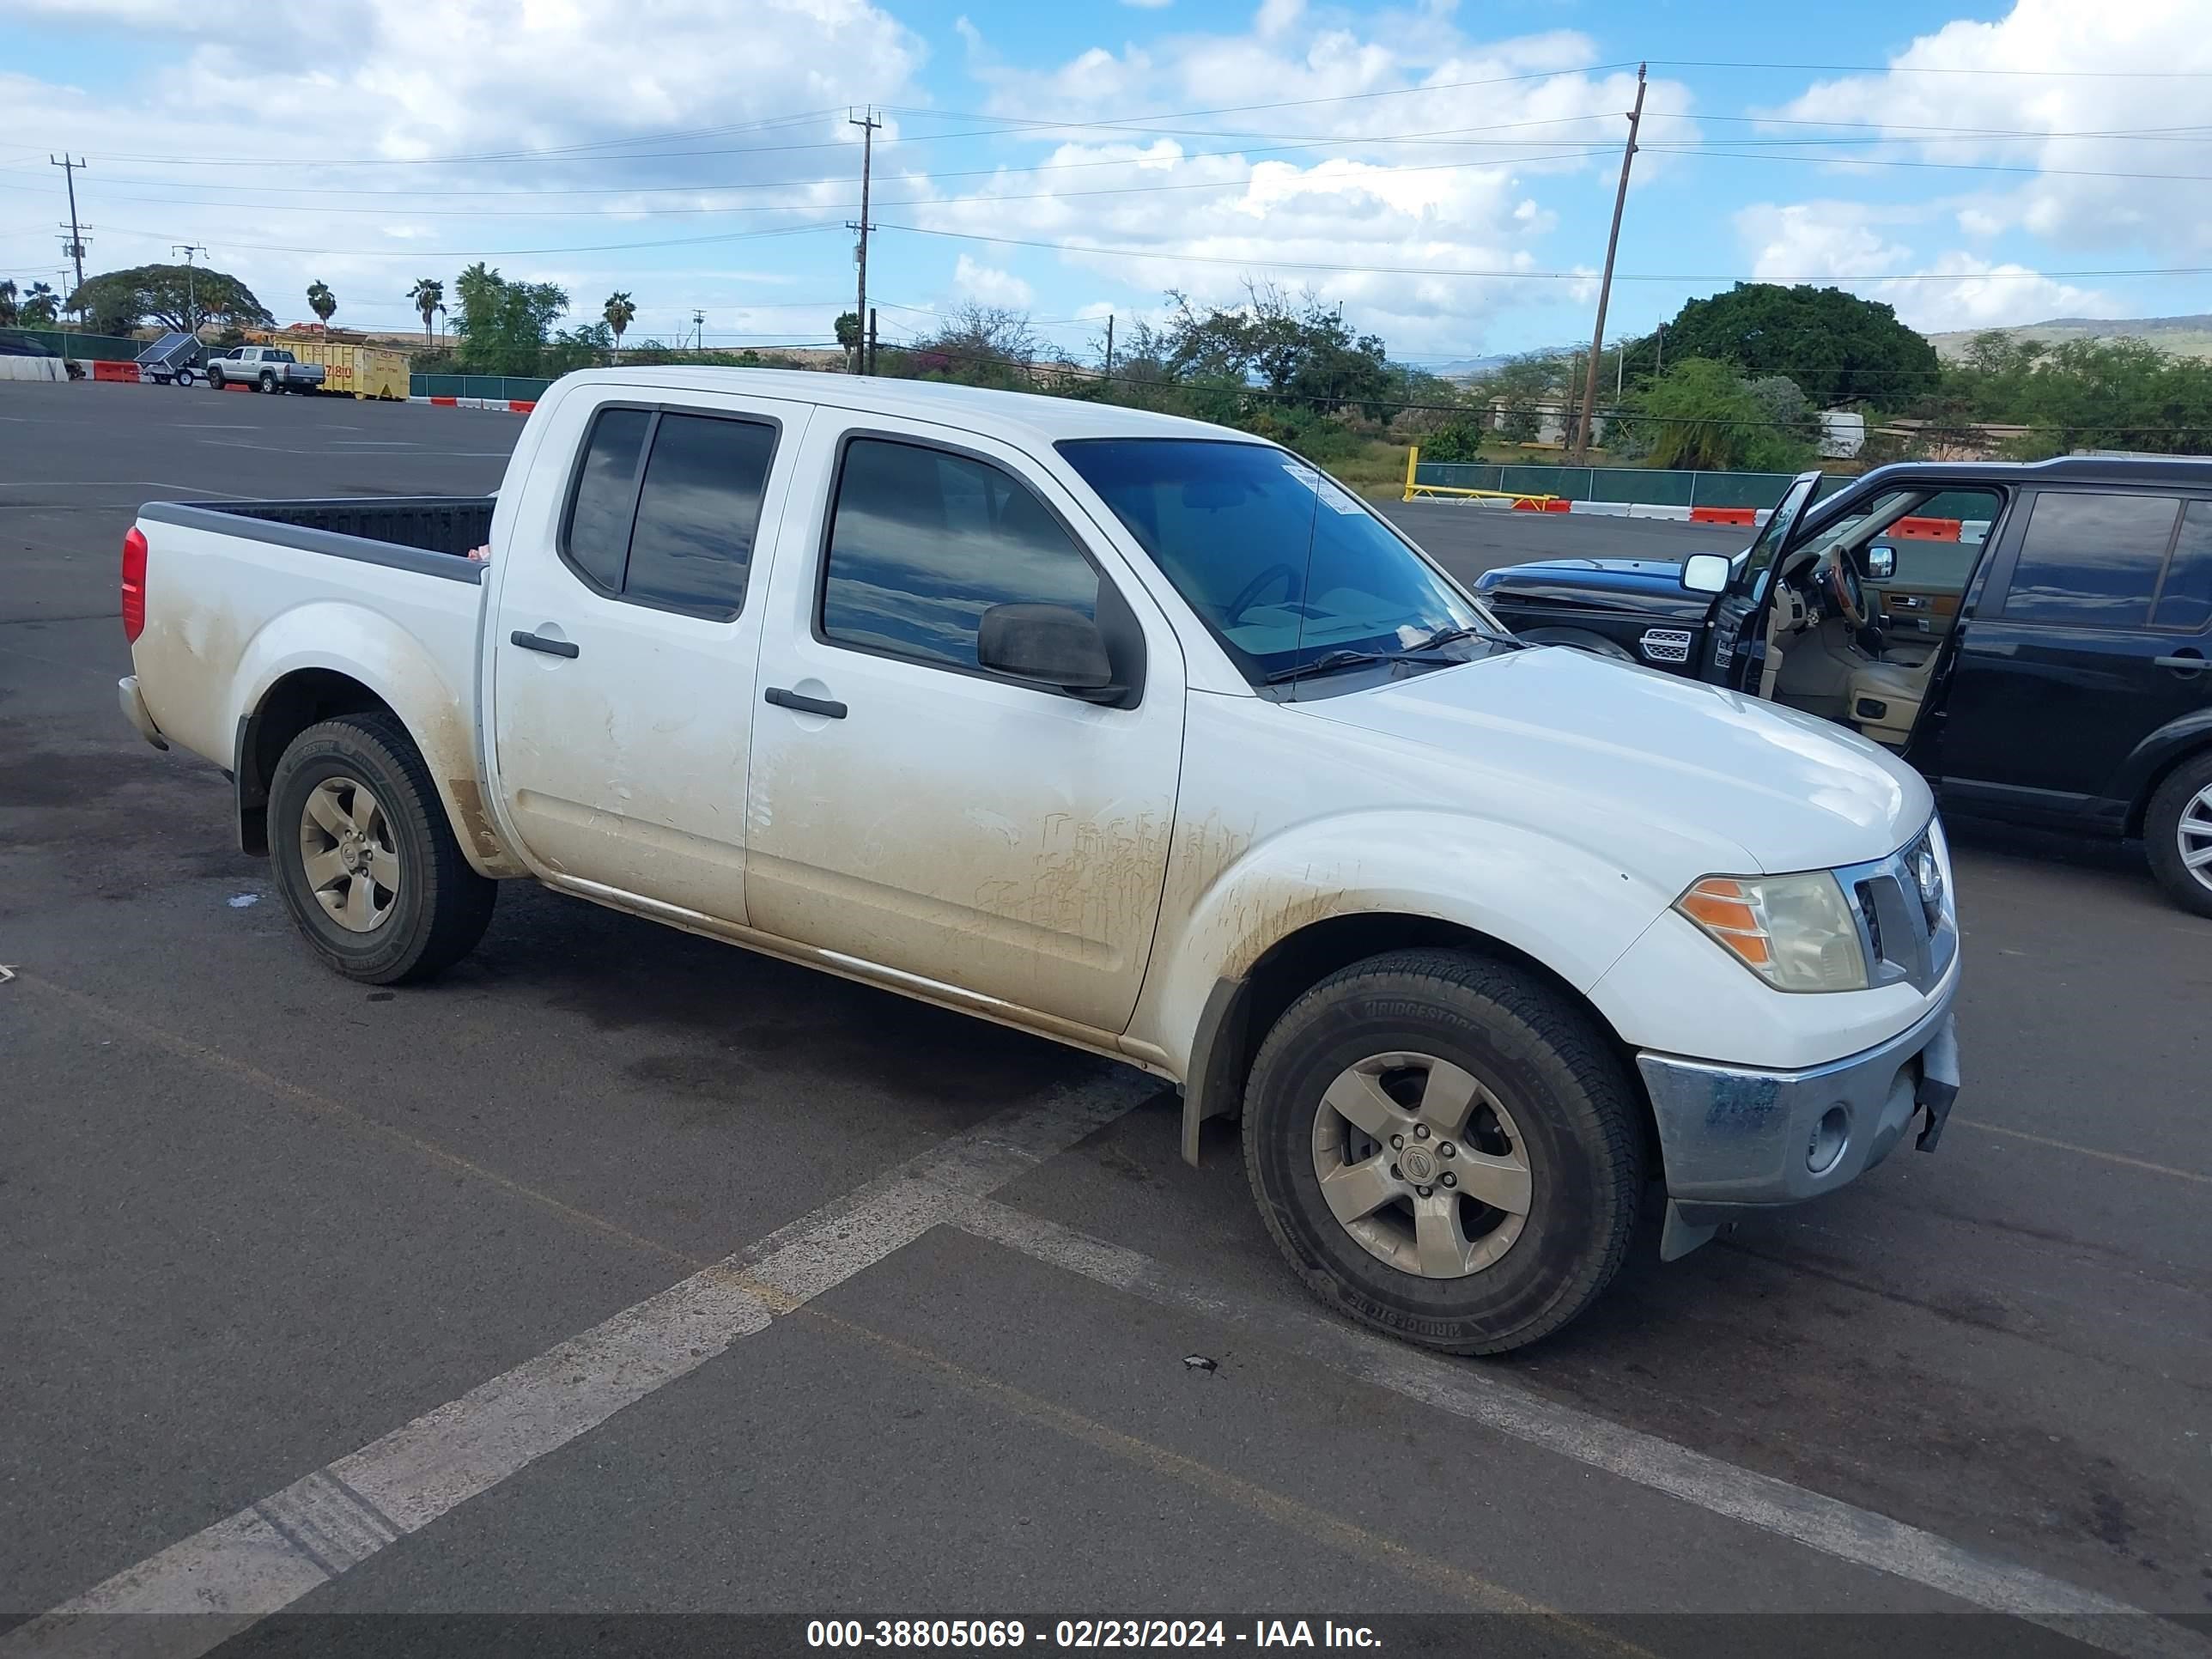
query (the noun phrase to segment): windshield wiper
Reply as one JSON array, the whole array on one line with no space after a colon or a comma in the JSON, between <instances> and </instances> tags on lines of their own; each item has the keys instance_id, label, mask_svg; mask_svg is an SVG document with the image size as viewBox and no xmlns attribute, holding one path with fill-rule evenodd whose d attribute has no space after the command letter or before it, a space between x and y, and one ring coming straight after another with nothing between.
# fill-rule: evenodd
<instances>
[{"instance_id":1,"label":"windshield wiper","mask_svg":"<svg viewBox=\"0 0 2212 1659\"><path fill-rule=\"evenodd\" d=\"M1409 651L1425 651L1469 639L1476 639L1510 648L1529 648L1535 643L1513 635L1472 625L1444 627L1406 648Z\"/></svg>"},{"instance_id":2,"label":"windshield wiper","mask_svg":"<svg viewBox=\"0 0 2212 1659\"><path fill-rule=\"evenodd\" d=\"M1386 652L1347 649L1328 652L1317 658L1276 670L1265 676L1262 683L1270 684L1284 683L1314 674L1334 672L1342 669L1378 663L1416 662L1425 665L1458 665L1460 659L1425 654L1416 649Z\"/></svg>"}]
</instances>

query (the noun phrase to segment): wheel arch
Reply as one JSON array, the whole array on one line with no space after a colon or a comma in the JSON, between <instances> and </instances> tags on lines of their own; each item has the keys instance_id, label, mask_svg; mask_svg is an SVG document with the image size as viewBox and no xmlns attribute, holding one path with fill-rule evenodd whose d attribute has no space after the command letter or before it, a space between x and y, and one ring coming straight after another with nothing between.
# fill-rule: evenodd
<instances>
[{"instance_id":1,"label":"wheel arch","mask_svg":"<svg viewBox=\"0 0 2212 1659\"><path fill-rule=\"evenodd\" d=\"M2212 751L2212 708L2148 738L2130 758L2130 769L2136 775L2123 834L2135 838L2144 836L2149 802L2174 771Z\"/></svg>"},{"instance_id":2,"label":"wheel arch","mask_svg":"<svg viewBox=\"0 0 2212 1659\"><path fill-rule=\"evenodd\" d=\"M1656 1125L1629 1046L1591 1000L1557 971L1524 950L1464 923L1423 914L1382 910L1339 915L1316 921L1285 935L1263 951L1242 975L1217 980L1199 1019L1184 1087L1181 1151L1186 1162L1198 1165L1201 1123L1212 1117L1237 1115L1242 1109L1244 1082L1261 1045L1278 1019L1304 993L1344 968L1394 950L1443 948L1488 958L1525 973L1585 1013L1599 1033L1621 1054L1640 1115L1649 1169L1660 1167Z\"/></svg>"},{"instance_id":3,"label":"wheel arch","mask_svg":"<svg viewBox=\"0 0 2212 1659\"><path fill-rule=\"evenodd\" d=\"M270 850L266 823L270 782L284 752L301 732L326 720L356 714L380 713L391 716L428 764L439 802L469 864L480 874L497 878L521 872L483 808L481 790L473 775L455 779L441 754L391 700L364 679L337 667L295 666L277 675L237 720L233 773L240 848L250 856L267 856Z\"/></svg>"}]
</instances>

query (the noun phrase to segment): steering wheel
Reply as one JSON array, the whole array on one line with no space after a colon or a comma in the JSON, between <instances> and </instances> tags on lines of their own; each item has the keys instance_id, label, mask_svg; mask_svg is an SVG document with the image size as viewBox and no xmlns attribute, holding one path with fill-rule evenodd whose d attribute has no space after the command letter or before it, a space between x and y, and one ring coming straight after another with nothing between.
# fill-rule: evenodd
<instances>
[{"instance_id":1,"label":"steering wheel","mask_svg":"<svg viewBox=\"0 0 2212 1659\"><path fill-rule=\"evenodd\" d=\"M1288 599L1295 591L1299 577L1299 571L1290 564L1279 562L1262 570L1246 584L1223 611L1224 626L1233 625L1253 604L1271 582L1280 577L1285 586L1285 599Z\"/></svg>"},{"instance_id":2,"label":"steering wheel","mask_svg":"<svg viewBox=\"0 0 2212 1659\"><path fill-rule=\"evenodd\" d=\"M1838 550L1831 559L1824 580L1827 597L1833 602L1843 619L1856 632L1869 626L1866 597L1856 572L1847 555Z\"/></svg>"}]
</instances>

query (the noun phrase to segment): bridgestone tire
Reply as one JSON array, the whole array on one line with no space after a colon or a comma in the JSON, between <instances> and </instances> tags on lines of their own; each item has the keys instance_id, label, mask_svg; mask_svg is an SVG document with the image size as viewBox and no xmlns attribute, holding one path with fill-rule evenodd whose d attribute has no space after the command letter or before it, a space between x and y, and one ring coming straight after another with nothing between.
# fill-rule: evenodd
<instances>
[{"instance_id":1,"label":"bridgestone tire","mask_svg":"<svg viewBox=\"0 0 2212 1659\"><path fill-rule=\"evenodd\" d=\"M398 720L386 714L365 713L325 721L300 733L276 767L270 787L268 835L277 889L300 933L328 965L348 978L380 986L429 978L469 953L481 939L493 914L498 884L470 868L452 831L423 761ZM331 918L316 897L307 872L300 825L311 793L332 777L355 779L374 793L391 829L400 873L390 914L369 933L353 933Z\"/></svg>"},{"instance_id":2,"label":"bridgestone tire","mask_svg":"<svg viewBox=\"0 0 2212 1659\"><path fill-rule=\"evenodd\" d=\"M1641 1200L1643 1139L1635 1084L1616 1048L1588 1012L1529 973L1471 953L1424 949L1382 954L1340 971L1309 991L1283 1014L1264 1042L1249 1077L1243 1125L1248 1176L1267 1226L1297 1273L1322 1302L1359 1323L1427 1347L1455 1353L1498 1353L1534 1343L1573 1320L1606 1288L1625 1257ZM1510 1111L1530 1172L1529 1208L1520 1234L1493 1263L1462 1278L1433 1279L1389 1264L1364 1248L1328 1208L1315 1165L1315 1121L1324 1094L1343 1071L1381 1053L1427 1054L1469 1073Z\"/></svg>"},{"instance_id":3,"label":"bridgestone tire","mask_svg":"<svg viewBox=\"0 0 2212 1659\"><path fill-rule=\"evenodd\" d=\"M2202 791L2212 787L2212 751L2185 759L2166 778L2146 807L2144 827L2147 854L2152 871L2169 896L2178 905L2199 915L2212 916L2212 887L2184 864L2180 830L2182 816Z\"/></svg>"}]
</instances>

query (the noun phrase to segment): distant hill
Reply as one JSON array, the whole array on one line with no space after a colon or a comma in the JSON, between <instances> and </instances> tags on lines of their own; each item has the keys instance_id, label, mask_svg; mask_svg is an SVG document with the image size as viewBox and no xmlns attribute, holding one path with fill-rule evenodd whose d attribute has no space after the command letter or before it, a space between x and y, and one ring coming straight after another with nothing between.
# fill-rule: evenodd
<instances>
[{"instance_id":1,"label":"distant hill","mask_svg":"<svg viewBox=\"0 0 2212 1659\"><path fill-rule=\"evenodd\" d=\"M2140 337L2177 356L2212 359L2212 313L2168 317L2130 319L2063 318L1996 331L2012 337L2055 344L2069 340ZM1978 331L1956 331L1927 336L1947 362L1960 358Z\"/></svg>"}]
</instances>

